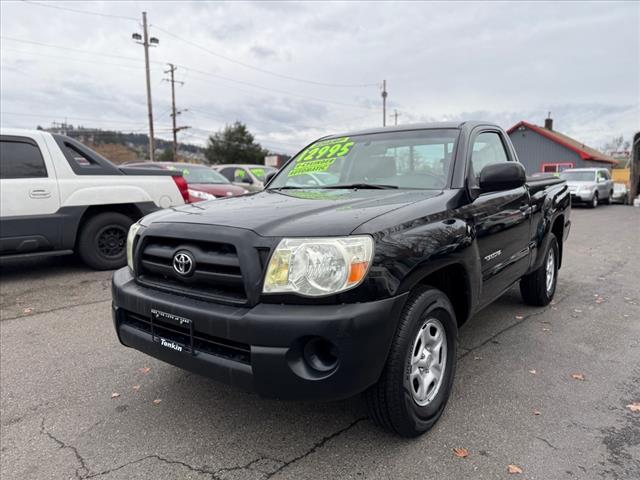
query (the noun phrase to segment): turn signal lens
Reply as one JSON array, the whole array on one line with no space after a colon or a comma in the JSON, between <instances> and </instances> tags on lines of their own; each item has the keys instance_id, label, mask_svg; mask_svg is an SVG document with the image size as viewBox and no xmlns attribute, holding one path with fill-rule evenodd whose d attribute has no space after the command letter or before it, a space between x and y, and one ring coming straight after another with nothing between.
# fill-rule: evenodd
<instances>
[{"instance_id":1,"label":"turn signal lens","mask_svg":"<svg viewBox=\"0 0 640 480\"><path fill-rule=\"evenodd\" d=\"M136 237L139 231L143 227L139 222L132 224L128 232L126 246L127 264L132 272L134 272L133 250Z\"/></svg>"}]
</instances>

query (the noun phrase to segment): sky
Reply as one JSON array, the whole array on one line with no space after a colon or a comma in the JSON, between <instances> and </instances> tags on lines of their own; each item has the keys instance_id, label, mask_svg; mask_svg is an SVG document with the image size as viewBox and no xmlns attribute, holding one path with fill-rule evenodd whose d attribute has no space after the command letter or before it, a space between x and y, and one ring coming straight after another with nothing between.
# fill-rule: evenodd
<instances>
[{"instance_id":1,"label":"sky","mask_svg":"<svg viewBox=\"0 0 640 480\"><path fill-rule=\"evenodd\" d=\"M640 2L345 2L78 2L1 1L0 6L0 121L3 127L32 128L65 121L74 125L142 132L148 131L143 47L132 40L131 34L142 31L141 15L146 10L151 34L160 44L151 50L151 85L157 137L171 139L171 100L169 83L164 80L168 62L176 65L176 96L179 125L191 126L178 135L181 142L204 145L208 135L235 121L244 122L262 145L275 153L293 153L324 134L382 126L381 81L387 80L387 122L402 124L446 120L489 120L507 129L522 119L540 125L550 110L555 129L598 148L615 136L630 138L640 127Z\"/></svg>"}]
</instances>

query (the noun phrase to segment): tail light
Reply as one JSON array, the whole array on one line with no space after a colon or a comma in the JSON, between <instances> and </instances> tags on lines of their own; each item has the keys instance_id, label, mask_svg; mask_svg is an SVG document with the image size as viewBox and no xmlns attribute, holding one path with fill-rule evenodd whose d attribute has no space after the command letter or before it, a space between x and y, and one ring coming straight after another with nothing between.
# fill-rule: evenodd
<instances>
[{"instance_id":1,"label":"tail light","mask_svg":"<svg viewBox=\"0 0 640 480\"><path fill-rule=\"evenodd\" d=\"M189 199L188 184L186 180L182 175L177 175L179 176L172 176L172 177L178 188L182 196L185 203L189 203Z\"/></svg>"}]
</instances>

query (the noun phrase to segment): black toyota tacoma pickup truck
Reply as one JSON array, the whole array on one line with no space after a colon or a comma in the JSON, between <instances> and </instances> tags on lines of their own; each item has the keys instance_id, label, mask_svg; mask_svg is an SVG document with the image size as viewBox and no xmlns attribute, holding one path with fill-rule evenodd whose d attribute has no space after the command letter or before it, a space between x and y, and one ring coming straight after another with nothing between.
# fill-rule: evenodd
<instances>
[{"instance_id":1,"label":"black toyota tacoma pickup truck","mask_svg":"<svg viewBox=\"0 0 640 480\"><path fill-rule=\"evenodd\" d=\"M127 241L128 265L113 276L113 317L119 342L174 365L272 397L291 399L341 399L363 392L373 421L402 436L415 436L429 429L441 415L453 386L458 330L470 317L518 282L525 303L543 306L552 300L570 226L570 195L563 180L546 178L528 181L506 133L498 126L481 122L431 124L369 130L325 137L304 148L274 176L263 192L169 209L148 215L132 227Z\"/></svg>"}]
</instances>

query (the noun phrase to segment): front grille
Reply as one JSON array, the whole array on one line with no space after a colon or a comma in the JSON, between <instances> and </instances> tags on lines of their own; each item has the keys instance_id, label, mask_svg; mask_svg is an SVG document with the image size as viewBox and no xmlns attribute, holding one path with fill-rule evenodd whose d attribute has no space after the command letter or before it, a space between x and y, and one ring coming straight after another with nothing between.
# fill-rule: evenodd
<instances>
[{"instance_id":1,"label":"front grille","mask_svg":"<svg viewBox=\"0 0 640 480\"><path fill-rule=\"evenodd\" d=\"M128 325L136 329L152 335L154 341L159 342L161 338L175 342L181 345L187 353L194 355L201 352L229 359L246 364L250 364L250 345L219 338L197 331L195 324L192 328L185 326L179 326L156 318L152 320L151 317L144 317L128 311L122 311L119 323Z\"/></svg>"},{"instance_id":2,"label":"front grille","mask_svg":"<svg viewBox=\"0 0 640 480\"><path fill-rule=\"evenodd\" d=\"M160 237L145 237L139 250L138 273L138 281L148 286L202 299L234 304L245 304L247 300L243 277L238 256L235 246L226 243L184 240ZM193 272L187 276L180 275L173 269L173 258L175 253L185 249L192 255L195 261L195 267Z\"/></svg>"}]
</instances>

